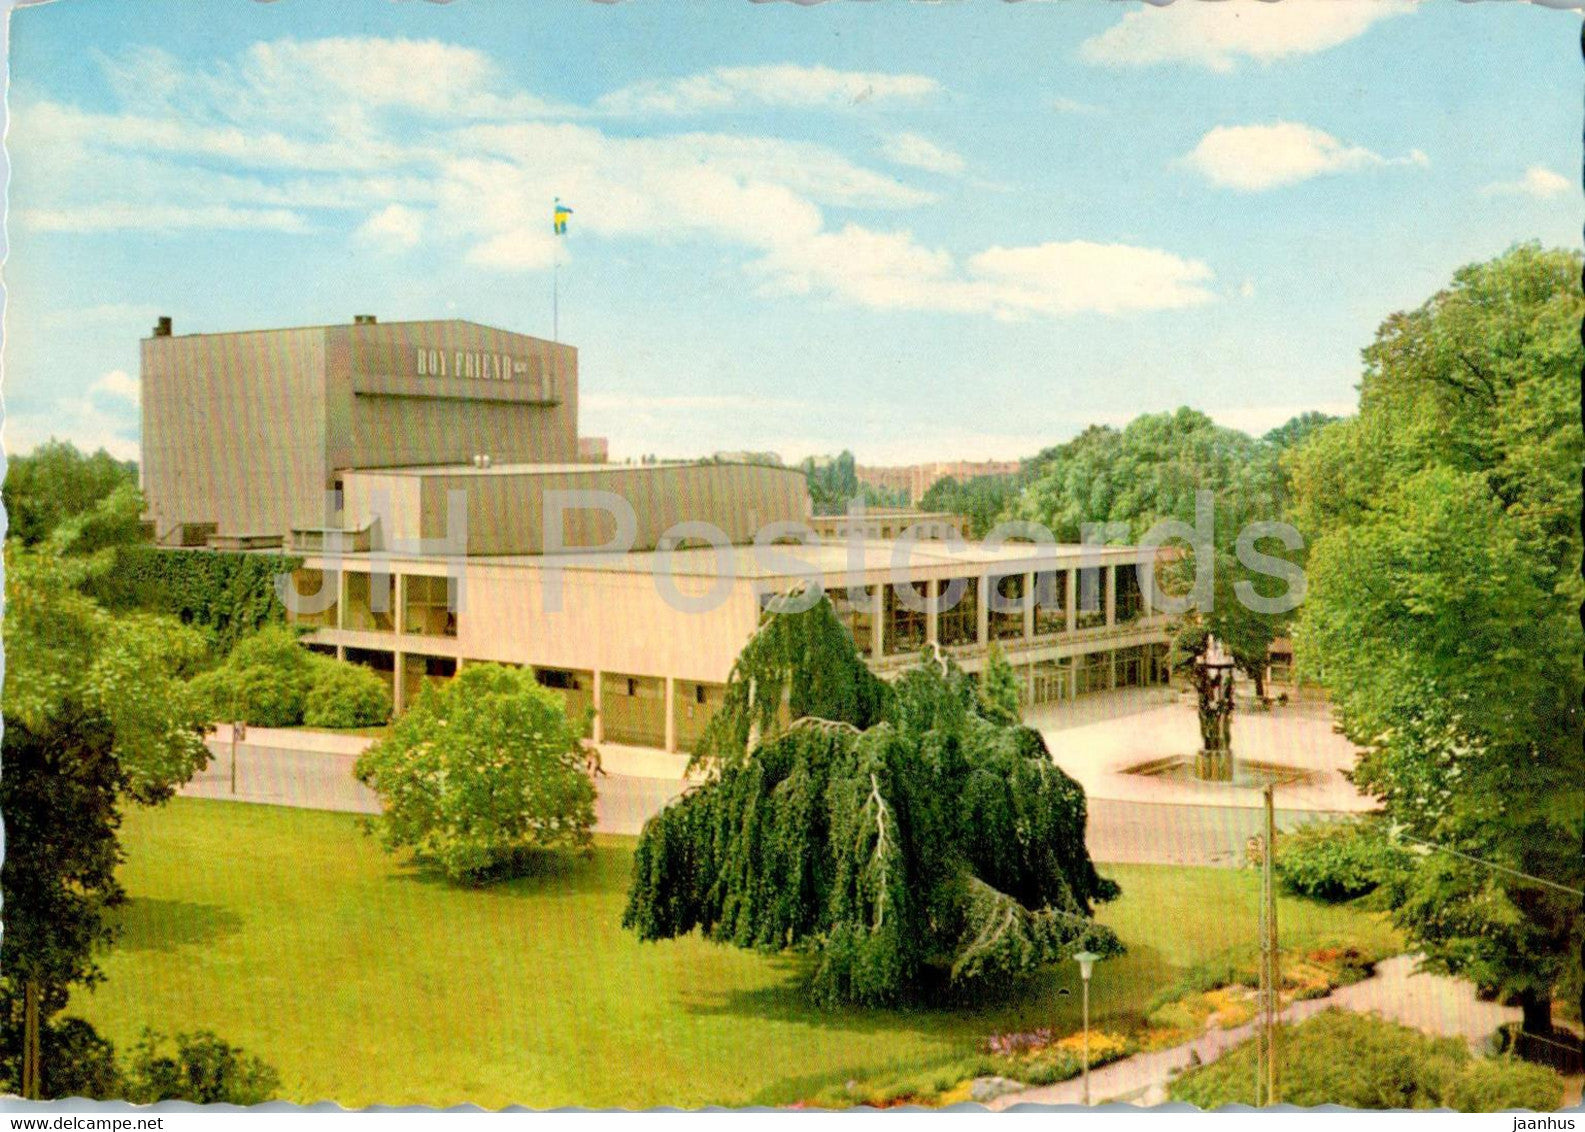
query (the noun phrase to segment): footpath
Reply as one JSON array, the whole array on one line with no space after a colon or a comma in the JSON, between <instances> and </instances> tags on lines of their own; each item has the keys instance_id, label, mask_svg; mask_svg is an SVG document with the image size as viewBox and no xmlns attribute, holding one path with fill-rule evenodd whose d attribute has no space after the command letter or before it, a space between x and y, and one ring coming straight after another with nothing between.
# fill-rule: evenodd
<instances>
[{"instance_id":1,"label":"footpath","mask_svg":"<svg viewBox=\"0 0 1585 1132\"><path fill-rule=\"evenodd\" d=\"M1460 979L1415 971L1416 957L1404 955L1383 960L1369 979L1336 990L1326 997L1291 1003L1282 1013L1283 1022L1297 1022L1332 1007L1374 1014L1433 1035L1462 1038L1476 1051L1500 1025L1520 1019L1519 1009L1477 999L1474 986ZM1255 1036L1255 1022L1229 1029L1213 1029L1194 1040L1175 1047L1140 1054L1091 1070L1091 1101L1096 1104L1118 1102L1152 1107L1167 1101L1167 1086L1174 1075L1194 1065L1214 1061L1229 1049ZM1084 1103L1082 1076L1051 1085L1006 1094L987 1103L987 1107L1000 1111L1023 1105L1076 1105Z\"/></svg>"}]
</instances>

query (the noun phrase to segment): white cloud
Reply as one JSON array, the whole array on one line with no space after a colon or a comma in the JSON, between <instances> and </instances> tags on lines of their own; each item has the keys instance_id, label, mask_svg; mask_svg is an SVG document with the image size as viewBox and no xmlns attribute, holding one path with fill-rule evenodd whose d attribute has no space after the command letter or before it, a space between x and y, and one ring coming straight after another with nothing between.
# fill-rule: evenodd
<instances>
[{"instance_id":1,"label":"white cloud","mask_svg":"<svg viewBox=\"0 0 1585 1132\"><path fill-rule=\"evenodd\" d=\"M364 246L378 251L399 252L415 247L422 237L424 217L421 212L400 204L393 203L368 217L353 234L354 241Z\"/></svg>"},{"instance_id":2,"label":"white cloud","mask_svg":"<svg viewBox=\"0 0 1585 1132\"><path fill-rule=\"evenodd\" d=\"M118 369L107 372L90 386L90 395L97 394L111 399L129 403L135 406L140 403L140 382L123 370Z\"/></svg>"},{"instance_id":3,"label":"white cloud","mask_svg":"<svg viewBox=\"0 0 1585 1132\"><path fill-rule=\"evenodd\" d=\"M1195 64L1217 72L1231 72L1240 58L1266 63L1321 52L1356 38L1380 20L1411 11L1413 5L1392 0L1286 0L1274 3L1263 0L1178 0L1165 8L1147 4L1125 14L1117 24L1081 43L1080 55L1089 62L1111 65Z\"/></svg>"},{"instance_id":4,"label":"white cloud","mask_svg":"<svg viewBox=\"0 0 1585 1132\"><path fill-rule=\"evenodd\" d=\"M1523 176L1515 181L1497 182L1484 186L1481 191L1483 195L1527 195L1542 199L1549 198L1572 192L1576 189L1576 185L1567 178L1542 165L1533 165L1527 169Z\"/></svg>"},{"instance_id":5,"label":"white cloud","mask_svg":"<svg viewBox=\"0 0 1585 1132\"><path fill-rule=\"evenodd\" d=\"M121 230L167 231L191 229L229 230L268 230L289 233L302 233L309 230L304 218L296 212L280 209L240 209L227 206L193 206L140 203L107 202L73 207L22 209L18 218L28 226L41 231L85 233Z\"/></svg>"},{"instance_id":6,"label":"white cloud","mask_svg":"<svg viewBox=\"0 0 1585 1132\"><path fill-rule=\"evenodd\" d=\"M12 141L31 154L29 198L50 203L21 216L37 227L86 232L123 228L244 227L342 233L359 247L398 252L430 244L478 268L517 273L547 269L557 254L573 257L595 240L706 241L736 256L765 295L805 295L879 309L927 310L1012 318L1170 309L1211 301L1210 268L1161 250L1072 240L963 251L924 245L905 227L832 220L829 209L906 209L932 202L935 196L818 143L705 131L632 137L606 131L590 114L548 121L546 103L512 87L486 55L430 41L343 39L262 43L206 69L177 67L163 52L142 51L104 62L119 105L91 113L67 104L35 101L21 106ZM924 76L776 66L720 69L701 76L617 92L599 107L679 113L715 105L838 106L869 99L926 97L940 86ZM886 139L892 160L951 173L963 169L963 159L925 137L903 132ZM550 227L551 201L558 196L576 209L571 238L559 244ZM423 72L403 87L404 71Z\"/></svg>"},{"instance_id":7,"label":"white cloud","mask_svg":"<svg viewBox=\"0 0 1585 1132\"><path fill-rule=\"evenodd\" d=\"M938 173L951 174L962 172L965 167L964 157L919 134L911 132L902 132L884 139L881 149L883 156L894 163Z\"/></svg>"},{"instance_id":8,"label":"white cloud","mask_svg":"<svg viewBox=\"0 0 1585 1132\"><path fill-rule=\"evenodd\" d=\"M842 71L823 66L777 65L726 67L669 80L646 81L613 91L595 100L595 110L611 114L630 115L677 115L729 110L745 106L775 106L806 109L837 108L873 101L924 98L941 90L939 82L923 75Z\"/></svg>"},{"instance_id":9,"label":"white cloud","mask_svg":"<svg viewBox=\"0 0 1585 1132\"><path fill-rule=\"evenodd\" d=\"M1083 241L1069 241L1014 248L993 247L969 260L970 272L995 284L997 307L1013 311L1046 314L1068 314L1080 312L1116 313L1189 307L1212 301L1214 294L1206 287L1214 273L1200 260L1187 260L1158 249Z\"/></svg>"},{"instance_id":10,"label":"white cloud","mask_svg":"<svg viewBox=\"0 0 1585 1132\"><path fill-rule=\"evenodd\" d=\"M22 454L53 438L68 439L80 449L90 452L103 448L118 459L137 459L141 455L138 438L139 422L135 408L124 406L102 408L89 398L69 397L58 400L45 413L7 413L0 429L4 450L12 454Z\"/></svg>"},{"instance_id":11,"label":"white cloud","mask_svg":"<svg viewBox=\"0 0 1585 1132\"><path fill-rule=\"evenodd\" d=\"M1280 122L1251 126L1219 126L1208 132L1182 162L1219 186L1253 192L1297 183L1321 175L1373 167L1402 164L1425 166L1429 161L1418 149L1403 158L1386 158L1364 147L1350 145L1321 130L1300 123Z\"/></svg>"},{"instance_id":12,"label":"white cloud","mask_svg":"<svg viewBox=\"0 0 1585 1132\"><path fill-rule=\"evenodd\" d=\"M1182 308L1214 301L1211 269L1203 262L1185 259L1157 249L1082 241L1051 242L1033 246L993 247L972 256L961 266L947 251L920 246L908 232L881 233L850 224L838 232L826 232L776 247L752 267L767 278L766 290L773 293L825 293L872 308L990 314L1003 319L1088 313L1108 314Z\"/></svg>"}]
</instances>

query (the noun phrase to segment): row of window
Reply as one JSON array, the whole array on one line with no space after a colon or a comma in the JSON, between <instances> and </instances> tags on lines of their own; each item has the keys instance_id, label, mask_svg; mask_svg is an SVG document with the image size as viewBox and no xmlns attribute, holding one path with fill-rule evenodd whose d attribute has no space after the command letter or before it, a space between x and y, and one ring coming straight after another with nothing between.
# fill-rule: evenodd
<instances>
[{"instance_id":1,"label":"row of window","mask_svg":"<svg viewBox=\"0 0 1585 1132\"><path fill-rule=\"evenodd\" d=\"M978 640L979 592L977 577L962 577L942 581L938 592L937 639L945 647L977 644ZM888 656L917 652L927 639L927 614L918 598L923 588L915 586L915 601L900 595L896 586L886 586L882 596L882 652ZM992 641L1024 638L1026 574L1012 574L996 579L997 600L987 611L988 636ZM1036 575L1034 589L1033 632L1037 638L1067 632L1066 590L1067 570ZM1078 571L1073 627L1080 630L1104 626L1112 572L1097 568ZM857 600L849 600L848 591L831 591L833 603L863 656L871 656L874 648L873 589L865 588L853 595ZM1145 611L1137 570L1131 563L1116 567L1115 624L1137 620Z\"/></svg>"},{"instance_id":2,"label":"row of window","mask_svg":"<svg viewBox=\"0 0 1585 1132\"><path fill-rule=\"evenodd\" d=\"M307 626L377 632L395 632L398 601L393 594L393 580L399 589L405 632L416 635L447 638L457 637L456 579L445 576L405 575L395 579L389 574L346 573L345 606L342 610L333 595L323 602L324 571L301 568L292 575L296 594L307 610L290 614L292 621Z\"/></svg>"}]
</instances>

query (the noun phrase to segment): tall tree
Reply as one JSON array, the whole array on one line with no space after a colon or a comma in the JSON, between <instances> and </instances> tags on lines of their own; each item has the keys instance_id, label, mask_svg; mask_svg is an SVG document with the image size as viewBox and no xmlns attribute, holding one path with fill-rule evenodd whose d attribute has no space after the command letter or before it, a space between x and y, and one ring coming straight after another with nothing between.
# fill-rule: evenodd
<instances>
[{"instance_id":1,"label":"tall tree","mask_svg":"<svg viewBox=\"0 0 1585 1132\"><path fill-rule=\"evenodd\" d=\"M64 1006L72 984L90 985L100 977L95 952L115 934L106 912L124 898L114 872L121 859L118 830L124 805L161 803L208 761L200 715L184 682L204 654L201 636L167 619L145 615L112 618L79 590L88 573L108 567L108 555L74 559L62 553L80 534L80 520L68 520L34 549L11 539L6 552L6 586L3 766L0 782L0 811L6 823L7 845L0 876L6 926L0 945L0 1005L9 1015L0 1033L25 1036L22 1062L34 1066L40 1052L40 1035Z\"/></svg>"},{"instance_id":2,"label":"tall tree","mask_svg":"<svg viewBox=\"0 0 1585 1132\"><path fill-rule=\"evenodd\" d=\"M915 1000L935 989L992 984L1086 948L1108 954L1122 950L1114 934L1091 919L1092 902L1116 896L1116 885L1098 876L1084 846L1085 802L1081 787L1057 768L1037 731L988 719L971 680L947 661L928 660L886 690L883 718L866 726L802 715L650 820L640 838L624 924L645 940L669 939L698 929L711 940L746 948L809 951L815 958L810 994L819 1002L876 1005ZM846 653L836 671L857 674L862 668L849 638L820 635L832 654ZM836 623L824 598L817 606L777 618ZM742 711L747 699L729 697L725 711Z\"/></svg>"},{"instance_id":3,"label":"tall tree","mask_svg":"<svg viewBox=\"0 0 1585 1132\"><path fill-rule=\"evenodd\" d=\"M1175 595L1185 592L1198 572L1206 571L1212 587L1203 606L1180 619L1175 650L1183 666L1197 665L1213 635L1241 669L1255 681L1260 694L1271 641L1286 628L1289 610L1268 611L1253 606L1244 595L1277 600L1285 596L1289 582L1245 563L1248 549L1289 561L1293 550L1267 535L1257 539L1241 554L1238 539L1254 523L1282 521L1287 500L1279 461L1284 450L1318 426L1314 418L1297 418L1260 440L1219 425L1199 411L1183 408L1175 412L1142 415L1120 430L1096 425L1064 445L1047 450L1030 462L1030 478L1009 513L1046 526L1063 542L1100 541L1114 535L1136 541L1164 519L1196 527L1200 494L1208 493L1212 505L1207 556L1184 556L1162 572L1161 586Z\"/></svg>"},{"instance_id":4,"label":"tall tree","mask_svg":"<svg viewBox=\"0 0 1585 1132\"><path fill-rule=\"evenodd\" d=\"M63 520L88 513L119 488L137 489L137 472L134 463L114 459L103 448L87 456L70 443L53 438L29 453L8 458L2 494L7 515L8 535L32 546L47 537Z\"/></svg>"},{"instance_id":5,"label":"tall tree","mask_svg":"<svg viewBox=\"0 0 1585 1132\"><path fill-rule=\"evenodd\" d=\"M1356 775L1414 847L1438 846L1384 886L1395 918L1425 953L1428 963L1519 999L1527 1032L1544 1036L1551 1031L1550 1002L1559 989L1580 989L1581 900L1566 890L1585 887L1581 816L1585 809L1585 758L1581 751L1581 606L1580 469L1585 456L1579 413L1581 256L1530 244L1457 272L1449 285L1416 310L1387 318L1366 354L1359 416L1325 428L1292 459L1297 518L1313 542L1297 655L1324 679L1347 734L1367 749Z\"/></svg>"},{"instance_id":6,"label":"tall tree","mask_svg":"<svg viewBox=\"0 0 1585 1132\"><path fill-rule=\"evenodd\" d=\"M920 510L949 512L969 518L971 536L981 540L999 521L1008 507L1017 496L1022 485L1021 476L980 475L961 481L949 476L939 480L926 491L918 502Z\"/></svg>"},{"instance_id":7,"label":"tall tree","mask_svg":"<svg viewBox=\"0 0 1585 1132\"><path fill-rule=\"evenodd\" d=\"M456 880L483 880L511 873L530 854L546 849L588 849L592 844L595 791L589 771L590 757L583 743L588 721L570 719L559 695L538 685L531 672L494 664L469 664L446 686L425 688L415 705L394 724L390 735L367 749L355 763L355 775L379 794L384 811L379 828L387 850L406 850Z\"/></svg>"}]
</instances>

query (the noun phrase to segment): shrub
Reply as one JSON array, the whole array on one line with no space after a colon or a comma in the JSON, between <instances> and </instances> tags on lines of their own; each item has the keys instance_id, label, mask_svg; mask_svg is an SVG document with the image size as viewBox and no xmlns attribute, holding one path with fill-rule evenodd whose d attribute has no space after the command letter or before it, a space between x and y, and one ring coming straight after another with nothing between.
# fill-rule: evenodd
<instances>
[{"instance_id":1,"label":"shrub","mask_svg":"<svg viewBox=\"0 0 1585 1132\"><path fill-rule=\"evenodd\" d=\"M379 793L384 811L381 827L387 850L408 849L420 860L435 863L451 879L477 881L515 871L536 850L567 847L586 849L591 846L595 793L582 740L582 727L568 718L562 699L538 685L530 673L493 664L469 665L444 687L426 689L415 705L395 723L390 735L363 752L354 769L359 779Z\"/></svg>"},{"instance_id":2,"label":"shrub","mask_svg":"<svg viewBox=\"0 0 1585 1132\"><path fill-rule=\"evenodd\" d=\"M373 670L363 666L320 657L315 659L312 683L305 699L303 722L311 727L348 728L375 726L388 723L392 712L392 697L383 680Z\"/></svg>"},{"instance_id":3,"label":"shrub","mask_svg":"<svg viewBox=\"0 0 1585 1132\"><path fill-rule=\"evenodd\" d=\"M193 679L192 688L214 721L229 722L240 719L251 725L285 727L303 723L307 697L314 679L316 658L298 644L295 632L286 626L267 626L238 643L220 667Z\"/></svg>"},{"instance_id":4,"label":"shrub","mask_svg":"<svg viewBox=\"0 0 1585 1132\"><path fill-rule=\"evenodd\" d=\"M1317 1015L1296 1026L1283 1026L1279 1041L1279 1091L1282 1102L1302 1106L1334 1104L1367 1109L1451 1107L1463 1111L1494 1111L1501 1108L1556 1109L1562 1101L1562 1079L1550 1070L1509 1059L1475 1059L1461 1040L1432 1038L1419 1031L1372 1016L1332 1010ZM1169 1085L1169 1098L1210 1110L1229 1103L1253 1103L1256 1042L1253 1038L1232 1049L1215 1062L1188 1071Z\"/></svg>"},{"instance_id":5,"label":"shrub","mask_svg":"<svg viewBox=\"0 0 1585 1132\"><path fill-rule=\"evenodd\" d=\"M1402 861L1402 851L1388 842L1379 824L1371 821L1323 821L1307 825L1278 837L1273 867L1284 888L1297 895L1328 902L1339 902L1360 897L1374 890Z\"/></svg>"},{"instance_id":6,"label":"shrub","mask_svg":"<svg viewBox=\"0 0 1585 1132\"><path fill-rule=\"evenodd\" d=\"M240 1105L258 1104L274 1098L280 1083L276 1071L266 1063L206 1031L175 1035L173 1052L166 1050L167 1036L146 1028L133 1056L126 1083L126 1099L134 1103L149 1104L167 1100L183 1100L198 1104L226 1103Z\"/></svg>"},{"instance_id":7,"label":"shrub","mask_svg":"<svg viewBox=\"0 0 1585 1132\"><path fill-rule=\"evenodd\" d=\"M122 1097L123 1089L112 1043L98 1034L90 1023L74 1017L41 1020L39 1035L40 1063L40 1098L45 1100L78 1097L96 1100L112 1100ZM7 1003L4 1020L0 1022L0 1091L17 1094L21 1091L23 1031L21 1010Z\"/></svg>"}]
</instances>

